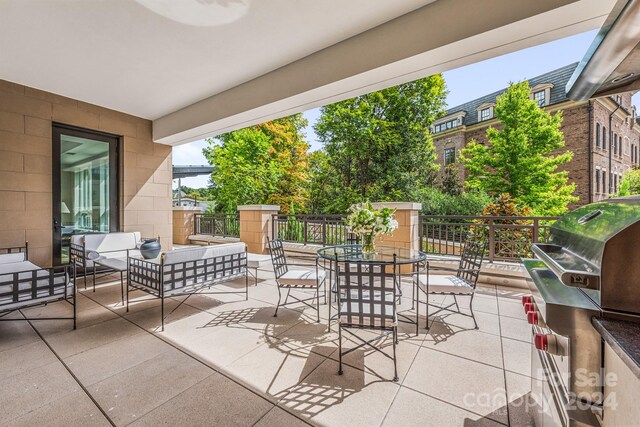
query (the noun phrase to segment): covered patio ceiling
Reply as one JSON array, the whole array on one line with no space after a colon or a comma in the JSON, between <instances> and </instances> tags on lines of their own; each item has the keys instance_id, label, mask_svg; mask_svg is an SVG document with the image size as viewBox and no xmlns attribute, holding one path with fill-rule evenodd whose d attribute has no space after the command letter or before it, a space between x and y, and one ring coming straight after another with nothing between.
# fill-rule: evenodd
<instances>
[{"instance_id":1,"label":"covered patio ceiling","mask_svg":"<svg viewBox=\"0 0 640 427\"><path fill-rule=\"evenodd\" d=\"M31 1L8 0L0 4L0 78L153 120L154 141L170 145L177 145L351 97L598 27L613 6L614 0L363 0L309 2L281 0L216 0L202 1L134 0L110 2L64 0Z\"/></svg>"}]
</instances>

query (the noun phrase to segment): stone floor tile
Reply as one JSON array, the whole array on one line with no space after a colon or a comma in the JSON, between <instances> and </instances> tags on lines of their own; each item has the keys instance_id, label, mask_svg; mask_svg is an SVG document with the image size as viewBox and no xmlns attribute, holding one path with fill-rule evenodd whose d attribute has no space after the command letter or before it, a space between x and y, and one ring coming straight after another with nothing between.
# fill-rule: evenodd
<instances>
[{"instance_id":1,"label":"stone floor tile","mask_svg":"<svg viewBox=\"0 0 640 427\"><path fill-rule=\"evenodd\" d=\"M531 375L531 365L532 343L514 340L507 338L502 338L502 345L504 357L504 366L505 370L518 374L529 376Z\"/></svg>"},{"instance_id":2,"label":"stone floor tile","mask_svg":"<svg viewBox=\"0 0 640 427\"><path fill-rule=\"evenodd\" d=\"M0 343L0 352L16 348L40 340L38 335L27 321L21 320L16 320L14 321L0 321ZM13 312L5 318L12 318L17 319L23 317L17 312Z\"/></svg>"},{"instance_id":3,"label":"stone floor tile","mask_svg":"<svg viewBox=\"0 0 640 427\"><path fill-rule=\"evenodd\" d=\"M60 357L65 358L123 338L145 333L144 331L130 322L122 318L117 318L112 320L107 321L88 327L70 331L66 333L58 334L47 338L48 342Z\"/></svg>"},{"instance_id":4,"label":"stone floor tile","mask_svg":"<svg viewBox=\"0 0 640 427\"><path fill-rule=\"evenodd\" d=\"M318 366L325 361L326 357L335 351L335 347L330 347L319 345L312 347L308 346L303 348L274 339L273 341L262 345L222 369L226 374L253 390L264 393L265 397L275 403L282 392L296 385Z\"/></svg>"},{"instance_id":5,"label":"stone floor tile","mask_svg":"<svg viewBox=\"0 0 640 427\"><path fill-rule=\"evenodd\" d=\"M273 407L272 403L221 375L214 373L156 408L132 424L136 426L177 425L202 426L218 425L223 426L250 426L254 424L269 412Z\"/></svg>"},{"instance_id":6,"label":"stone floor tile","mask_svg":"<svg viewBox=\"0 0 640 427\"><path fill-rule=\"evenodd\" d=\"M364 369L367 373L377 377L382 380L392 380L394 376L394 367L393 360L384 355L392 356L393 352L391 335L375 341L376 348L382 350L384 354L367 346L361 348L343 356L343 363L359 369ZM399 380L400 384L405 377L420 347L406 342L400 341L396 346L397 366ZM343 330L343 352L360 344L361 342L347 334ZM372 331L360 330L352 330L359 336L364 339L369 340L375 338L378 334ZM338 360L339 354L337 351L332 353L330 357L334 360Z\"/></svg>"},{"instance_id":7,"label":"stone floor tile","mask_svg":"<svg viewBox=\"0 0 640 427\"><path fill-rule=\"evenodd\" d=\"M502 316L511 317L522 320L526 320L526 316L524 312L522 303L518 300L508 300L501 298L498 299L499 310L499 314Z\"/></svg>"},{"instance_id":8,"label":"stone floor tile","mask_svg":"<svg viewBox=\"0 0 640 427\"><path fill-rule=\"evenodd\" d=\"M59 427L79 426L88 427L106 427L111 425L98 408L90 399L83 390L67 395L63 397L11 421L10 424L17 427L20 426L29 427L36 426Z\"/></svg>"},{"instance_id":9,"label":"stone floor tile","mask_svg":"<svg viewBox=\"0 0 640 427\"><path fill-rule=\"evenodd\" d=\"M364 364L356 368L344 364L344 375L338 375L338 362L332 359L328 359L298 384L284 391L278 395L280 399L278 405L286 408L312 423L320 425L336 425L365 426L380 425L395 396L399 389L399 384L389 381L384 381L373 375L363 372Z\"/></svg>"},{"instance_id":10,"label":"stone floor tile","mask_svg":"<svg viewBox=\"0 0 640 427\"><path fill-rule=\"evenodd\" d=\"M84 386L89 386L151 359L167 351L174 350L172 346L149 334L137 334L76 354L63 360Z\"/></svg>"},{"instance_id":11,"label":"stone floor tile","mask_svg":"<svg viewBox=\"0 0 640 427\"><path fill-rule=\"evenodd\" d=\"M253 426L258 427L270 427L274 426L285 427L302 427L310 425L301 419L292 415L288 412L278 407L274 407L261 419Z\"/></svg>"},{"instance_id":12,"label":"stone floor tile","mask_svg":"<svg viewBox=\"0 0 640 427\"><path fill-rule=\"evenodd\" d=\"M402 387L395 399L382 425L391 427L400 426L431 427L454 426L477 427L495 427L502 426L502 424L483 416L465 410L461 408L404 387Z\"/></svg>"},{"instance_id":13,"label":"stone floor tile","mask_svg":"<svg viewBox=\"0 0 640 427\"><path fill-rule=\"evenodd\" d=\"M3 366L0 370L0 380L13 376L22 374L30 370L38 368L58 361L58 360L45 343L39 340L22 346L0 352L0 366Z\"/></svg>"},{"instance_id":14,"label":"stone floor tile","mask_svg":"<svg viewBox=\"0 0 640 427\"><path fill-rule=\"evenodd\" d=\"M444 323L434 322L427 337L423 343L424 347L476 361L500 368L503 366L501 340L500 336L485 333L475 330L453 330Z\"/></svg>"},{"instance_id":15,"label":"stone floor tile","mask_svg":"<svg viewBox=\"0 0 640 427\"><path fill-rule=\"evenodd\" d=\"M6 425L10 420L24 415L39 408L47 405L69 394L77 392L82 389L59 361L55 362L33 369L24 372L18 375L7 377L0 381L0 421L0 425Z\"/></svg>"},{"instance_id":16,"label":"stone floor tile","mask_svg":"<svg viewBox=\"0 0 640 427\"><path fill-rule=\"evenodd\" d=\"M532 380L530 377L516 374L510 372L506 372L506 386L509 409L509 421L511 426L536 427L533 418L527 412L533 405L531 393Z\"/></svg>"},{"instance_id":17,"label":"stone floor tile","mask_svg":"<svg viewBox=\"0 0 640 427\"><path fill-rule=\"evenodd\" d=\"M509 317L500 316L500 334L504 337L526 342L532 342L532 328L527 321Z\"/></svg>"},{"instance_id":18,"label":"stone floor tile","mask_svg":"<svg viewBox=\"0 0 640 427\"><path fill-rule=\"evenodd\" d=\"M116 425L127 424L136 420L211 375L213 371L207 367L178 351L174 350L160 354L156 357L110 377L87 388L98 404L103 408Z\"/></svg>"},{"instance_id":19,"label":"stone floor tile","mask_svg":"<svg viewBox=\"0 0 640 427\"><path fill-rule=\"evenodd\" d=\"M451 355L427 348L421 348L411 368L404 381L403 385L469 411L492 419L499 422L506 423L507 419L505 383L503 370L467 359Z\"/></svg>"}]
</instances>

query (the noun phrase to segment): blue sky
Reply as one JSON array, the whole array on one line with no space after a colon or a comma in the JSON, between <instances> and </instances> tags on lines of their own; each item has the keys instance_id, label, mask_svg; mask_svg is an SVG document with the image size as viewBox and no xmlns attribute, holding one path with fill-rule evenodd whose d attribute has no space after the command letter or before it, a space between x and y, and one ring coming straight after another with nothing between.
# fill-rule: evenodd
<instances>
[{"instance_id":1,"label":"blue sky","mask_svg":"<svg viewBox=\"0 0 640 427\"><path fill-rule=\"evenodd\" d=\"M504 88L511 82L525 80L580 60L593 40L597 31L594 30L480 62L443 73L448 91L447 102L448 106L452 107ZM205 141L198 141L173 148L173 163L177 165L184 164L208 164L202 153L202 149L207 145ZM320 149L322 145L317 139L313 131L313 125L317 120L320 114L319 107L302 113L309 122L306 132L312 150ZM194 187L203 187L207 185L208 176L183 179L183 185ZM640 102L640 91L634 98L634 102L637 106Z\"/></svg>"}]
</instances>

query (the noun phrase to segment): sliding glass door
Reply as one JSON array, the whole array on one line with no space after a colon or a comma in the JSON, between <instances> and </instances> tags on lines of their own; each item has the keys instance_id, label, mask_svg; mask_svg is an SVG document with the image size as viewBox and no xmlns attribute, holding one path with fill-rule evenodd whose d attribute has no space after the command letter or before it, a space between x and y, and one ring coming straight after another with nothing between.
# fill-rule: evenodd
<instances>
[{"instance_id":1,"label":"sliding glass door","mask_svg":"<svg viewBox=\"0 0 640 427\"><path fill-rule=\"evenodd\" d=\"M69 262L69 243L73 234L99 233L119 230L118 189L118 149L119 137L56 124L53 128L53 255L54 266Z\"/></svg>"}]
</instances>

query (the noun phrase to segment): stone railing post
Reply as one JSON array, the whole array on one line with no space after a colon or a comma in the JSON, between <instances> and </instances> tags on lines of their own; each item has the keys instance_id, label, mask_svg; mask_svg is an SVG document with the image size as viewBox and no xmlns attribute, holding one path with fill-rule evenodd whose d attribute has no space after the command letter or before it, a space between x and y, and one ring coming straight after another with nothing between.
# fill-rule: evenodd
<instances>
[{"instance_id":1,"label":"stone railing post","mask_svg":"<svg viewBox=\"0 0 640 427\"><path fill-rule=\"evenodd\" d=\"M173 243L183 245L190 244L189 236L193 234L194 226L194 216L198 213L202 213L202 209L193 207L173 207Z\"/></svg>"},{"instance_id":2,"label":"stone railing post","mask_svg":"<svg viewBox=\"0 0 640 427\"><path fill-rule=\"evenodd\" d=\"M419 212L421 208L421 203L403 202L376 202L372 205L377 209L384 207L396 209L395 218L398 222L398 228L390 235L385 235L379 236L376 240L377 245L393 246L420 250L419 233ZM405 268L401 271L406 272L410 271L411 265Z\"/></svg>"},{"instance_id":3,"label":"stone railing post","mask_svg":"<svg viewBox=\"0 0 640 427\"><path fill-rule=\"evenodd\" d=\"M253 253L262 254L268 252L268 242L272 237L272 215L276 214L280 211L280 207L275 205L242 205L238 206L240 226L240 240L246 244L248 252Z\"/></svg>"}]
</instances>

